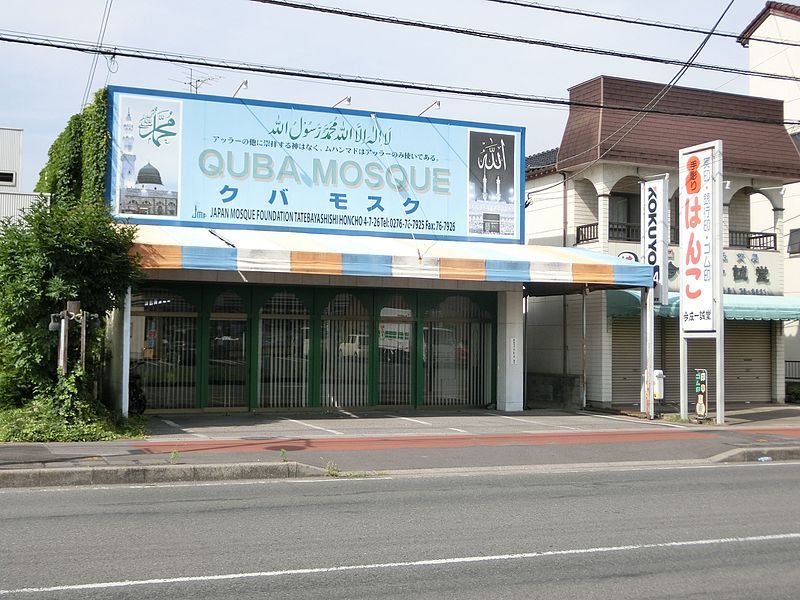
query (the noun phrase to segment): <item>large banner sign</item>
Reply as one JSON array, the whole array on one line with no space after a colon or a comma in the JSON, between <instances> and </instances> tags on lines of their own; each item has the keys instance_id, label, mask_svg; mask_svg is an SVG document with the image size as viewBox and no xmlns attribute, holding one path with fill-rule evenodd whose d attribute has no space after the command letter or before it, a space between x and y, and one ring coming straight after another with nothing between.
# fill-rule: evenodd
<instances>
[{"instance_id":1,"label":"large banner sign","mask_svg":"<svg viewBox=\"0 0 800 600\"><path fill-rule=\"evenodd\" d=\"M112 136L109 200L117 217L136 223L224 228L228 227L440 239L523 243L524 128L325 108L112 87L110 121Z\"/></svg>"},{"instance_id":2,"label":"large banner sign","mask_svg":"<svg viewBox=\"0 0 800 600\"><path fill-rule=\"evenodd\" d=\"M668 267L667 254L669 242L668 200L667 196L668 184L668 175L664 174L657 177L647 179L642 183L641 194L642 252L643 262L654 267L653 277L654 289L654 302L667 304L668 298Z\"/></svg>"},{"instance_id":3,"label":"large banner sign","mask_svg":"<svg viewBox=\"0 0 800 600\"><path fill-rule=\"evenodd\" d=\"M721 153L715 144L681 150L679 155L680 165L680 247L681 251L680 270L680 315L682 331L693 332L715 332L718 325L715 301L722 302L722 298L715 298L715 284L721 273L719 262L716 234L722 218L721 209L722 200L718 195L716 179L721 179Z\"/></svg>"}]
</instances>

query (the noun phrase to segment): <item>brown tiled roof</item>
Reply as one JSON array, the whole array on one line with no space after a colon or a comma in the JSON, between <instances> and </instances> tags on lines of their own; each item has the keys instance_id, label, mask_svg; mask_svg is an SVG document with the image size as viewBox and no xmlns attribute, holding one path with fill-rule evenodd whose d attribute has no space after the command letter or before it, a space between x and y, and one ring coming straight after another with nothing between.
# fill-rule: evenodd
<instances>
[{"instance_id":1,"label":"brown tiled roof","mask_svg":"<svg viewBox=\"0 0 800 600\"><path fill-rule=\"evenodd\" d=\"M526 178L530 175L534 174L540 176L555 170L558 152L558 148L555 148L525 157L525 164Z\"/></svg>"},{"instance_id":2,"label":"brown tiled roof","mask_svg":"<svg viewBox=\"0 0 800 600\"><path fill-rule=\"evenodd\" d=\"M769 176L791 181L800 180L800 154L783 126L783 101L690 88L675 87L657 104L657 110L675 114L648 114L620 141L620 131L625 131L639 113L621 108L642 109L663 89L663 84L601 76L570 88L570 101L602 105L607 108L572 106L559 151L557 170L573 170L601 157L604 161L672 168L676 168L679 149L718 139L723 140L723 153L726 173L750 176ZM738 120L742 115L771 122L759 122ZM682 116L688 113L714 114L717 118L705 116Z\"/></svg>"},{"instance_id":3,"label":"brown tiled roof","mask_svg":"<svg viewBox=\"0 0 800 600\"><path fill-rule=\"evenodd\" d=\"M784 17L795 20L800 20L800 7L792 4L772 1L767 1L765 6L739 36L736 40L744 46L748 45L750 39L761 24L771 15L775 15Z\"/></svg>"}]
</instances>

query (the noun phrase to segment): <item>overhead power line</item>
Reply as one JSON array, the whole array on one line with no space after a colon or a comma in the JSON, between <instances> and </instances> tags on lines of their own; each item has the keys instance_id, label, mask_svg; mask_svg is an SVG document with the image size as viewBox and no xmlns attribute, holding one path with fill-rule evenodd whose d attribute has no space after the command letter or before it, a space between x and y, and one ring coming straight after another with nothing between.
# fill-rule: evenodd
<instances>
[{"instance_id":1,"label":"overhead power line","mask_svg":"<svg viewBox=\"0 0 800 600\"><path fill-rule=\"evenodd\" d=\"M702 41L685 63L665 86L636 114L631 117L628 121L598 143L586 150L568 157L558 157L559 161L572 160L595 150L599 150L605 142L617 137L598 157L579 170L572 173L561 182L536 190L538 193L566 184L566 180L573 180L591 168L606 156L642 122L649 112L657 106L676 85L699 55L711 38L711 35L716 29L735 1L730 0L728 4L712 28L705 36ZM529 207L529 203L526 199L525 207Z\"/></svg>"},{"instance_id":2,"label":"overhead power line","mask_svg":"<svg viewBox=\"0 0 800 600\"><path fill-rule=\"evenodd\" d=\"M92 84L95 76L99 54L94 54L94 56L90 68L81 104L81 109L86 106L91 89ZM106 0L104 11L102 16L100 29L98 34L97 45L98 47L103 42L106 31L111 10L113 4L113 0Z\"/></svg>"},{"instance_id":3,"label":"overhead power line","mask_svg":"<svg viewBox=\"0 0 800 600\"><path fill-rule=\"evenodd\" d=\"M635 25L647 27L701 34L709 34L715 37L731 38L737 40L741 35L735 33L714 31L710 32L705 29L677 24L627 17L552 5L526 0L486 0L490 2L570 15ZM780 45L800 47L800 43L788 40L756 37L750 37L748 40Z\"/></svg>"},{"instance_id":4,"label":"overhead power line","mask_svg":"<svg viewBox=\"0 0 800 600\"><path fill-rule=\"evenodd\" d=\"M621 58L682 67L686 64L684 60L667 58L565 43L453 26L362 12L297 2L292 0L251 0L256 2L296 9L341 16L382 23L450 33L460 35L565 50L574 52ZM757 71L740 68L700 63L693 63L690 68L770 79L800 81L800 78L787 75Z\"/></svg>"},{"instance_id":5,"label":"overhead power line","mask_svg":"<svg viewBox=\"0 0 800 600\"><path fill-rule=\"evenodd\" d=\"M94 53L115 58L123 57L177 64L193 65L225 70L291 77L319 81L334 82L395 89L421 91L452 95L496 99L538 104L573 107L602 108L636 113L642 111L641 107L574 101L563 98L556 98L508 92L448 86L399 80L380 79L361 76L285 68L246 62L118 46L97 46L89 42L59 38L51 38L30 34L10 33L0 30L0 41L38 47L43 47L83 53ZM786 120L740 115L735 116L705 111L676 111L654 108L647 113L692 117L702 117L724 120L754 122L785 125L800 125L800 120Z\"/></svg>"}]
</instances>

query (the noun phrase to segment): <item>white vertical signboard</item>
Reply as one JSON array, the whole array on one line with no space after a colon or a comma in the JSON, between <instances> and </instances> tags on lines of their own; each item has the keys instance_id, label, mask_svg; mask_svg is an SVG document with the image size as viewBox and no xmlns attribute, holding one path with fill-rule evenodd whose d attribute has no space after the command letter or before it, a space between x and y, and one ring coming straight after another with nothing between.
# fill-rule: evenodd
<instances>
[{"instance_id":1,"label":"white vertical signboard","mask_svg":"<svg viewBox=\"0 0 800 600\"><path fill-rule=\"evenodd\" d=\"M669 225L667 208L668 204L668 173L644 180L642 187L641 205L642 209L641 221L642 225L642 243L641 254L645 263L654 267L653 280L654 303L668 303L667 291L668 281L667 262L669 238Z\"/></svg>"},{"instance_id":2,"label":"white vertical signboard","mask_svg":"<svg viewBox=\"0 0 800 600\"><path fill-rule=\"evenodd\" d=\"M700 149L681 150L680 173L680 243L681 249L680 282L680 317L683 330L687 332L714 332L716 327L714 305L714 266L716 251L715 221L721 217L721 211L715 210L713 194L713 173L715 157L715 148L711 146Z\"/></svg>"},{"instance_id":3,"label":"white vertical signboard","mask_svg":"<svg viewBox=\"0 0 800 600\"><path fill-rule=\"evenodd\" d=\"M640 410L653 419L655 413L653 390L654 354L655 333L654 328L655 315L654 303L664 304L668 303L668 261L669 225L667 208L668 204L668 173L648 178L641 184L641 254L643 262L653 267L653 288L649 290L643 288L641 340L642 378L642 388L640 400Z\"/></svg>"},{"instance_id":4,"label":"white vertical signboard","mask_svg":"<svg viewBox=\"0 0 800 600\"><path fill-rule=\"evenodd\" d=\"M680 271L681 391L681 417L688 418L687 338L714 338L716 342L717 423L724 421L724 380L722 278L722 142L719 140L680 150L679 155L679 180L680 188L679 211L679 229L681 253Z\"/></svg>"}]
</instances>

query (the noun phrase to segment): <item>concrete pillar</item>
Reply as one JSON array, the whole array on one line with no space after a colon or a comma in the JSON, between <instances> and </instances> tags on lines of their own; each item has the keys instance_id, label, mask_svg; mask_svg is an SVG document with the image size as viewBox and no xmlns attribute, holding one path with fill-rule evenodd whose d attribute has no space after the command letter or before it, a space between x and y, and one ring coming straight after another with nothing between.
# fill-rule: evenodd
<instances>
[{"instance_id":1,"label":"concrete pillar","mask_svg":"<svg viewBox=\"0 0 800 600\"><path fill-rule=\"evenodd\" d=\"M781 404L785 404L786 400L785 367L784 333L783 335L784 321L771 321L771 330L772 357L773 355L771 390L772 401Z\"/></svg>"},{"instance_id":2,"label":"concrete pillar","mask_svg":"<svg viewBox=\"0 0 800 600\"><path fill-rule=\"evenodd\" d=\"M776 235L776 248L786 259L787 253L787 248L784 242L784 208L773 208L773 215L774 231Z\"/></svg>"},{"instance_id":3,"label":"concrete pillar","mask_svg":"<svg viewBox=\"0 0 800 600\"><path fill-rule=\"evenodd\" d=\"M609 200L610 194L598 194L597 198L598 206L598 239L600 246L600 251L604 252L608 252L609 242Z\"/></svg>"},{"instance_id":4,"label":"concrete pillar","mask_svg":"<svg viewBox=\"0 0 800 600\"><path fill-rule=\"evenodd\" d=\"M522 289L518 290L498 292L497 347L497 410L501 412L509 412L520 411L524 409L523 384L525 373L523 358L523 308Z\"/></svg>"}]
</instances>

